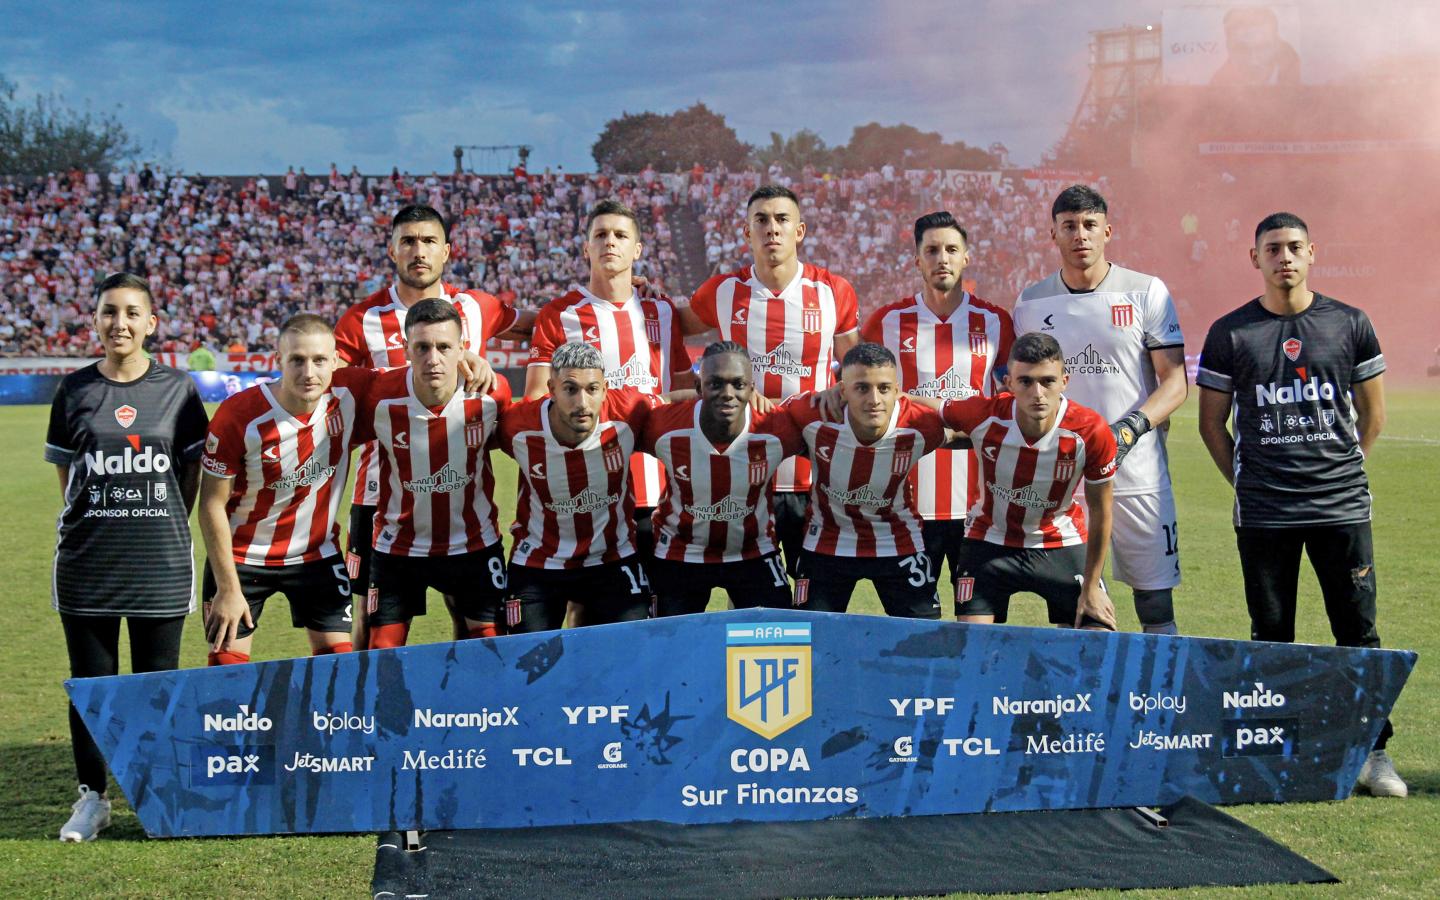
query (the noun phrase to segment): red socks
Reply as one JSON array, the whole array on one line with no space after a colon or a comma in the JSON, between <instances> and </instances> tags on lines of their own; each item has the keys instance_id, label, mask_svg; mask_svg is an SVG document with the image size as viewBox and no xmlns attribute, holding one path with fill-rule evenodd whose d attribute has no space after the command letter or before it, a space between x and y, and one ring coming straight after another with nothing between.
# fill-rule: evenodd
<instances>
[{"instance_id":1,"label":"red socks","mask_svg":"<svg viewBox=\"0 0 1440 900\"><path fill-rule=\"evenodd\" d=\"M312 650L312 656L317 656L353 652L353 645L351 642L343 642L332 645L320 647Z\"/></svg>"},{"instance_id":2,"label":"red socks","mask_svg":"<svg viewBox=\"0 0 1440 900\"><path fill-rule=\"evenodd\" d=\"M395 624L372 626L370 630L370 640L369 649L382 649L404 647L408 638L409 626L408 622Z\"/></svg>"},{"instance_id":3,"label":"red socks","mask_svg":"<svg viewBox=\"0 0 1440 900\"><path fill-rule=\"evenodd\" d=\"M250 663L251 658L248 654L226 650L220 651L211 651L208 655L208 666L215 666Z\"/></svg>"},{"instance_id":4,"label":"red socks","mask_svg":"<svg viewBox=\"0 0 1440 900\"><path fill-rule=\"evenodd\" d=\"M484 623L469 629L468 638L490 638L500 636L496 623Z\"/></svg>"}]
</instances>

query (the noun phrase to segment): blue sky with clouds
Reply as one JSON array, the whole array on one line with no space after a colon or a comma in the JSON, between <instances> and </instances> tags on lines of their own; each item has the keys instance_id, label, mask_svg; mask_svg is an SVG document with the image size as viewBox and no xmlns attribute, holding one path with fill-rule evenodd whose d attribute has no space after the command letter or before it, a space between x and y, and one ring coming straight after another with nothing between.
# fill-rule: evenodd
<instances>
[{"instance_id":1,"label":"blue sky with clouds","mask_svg":"<svg viewBox=\"0 0 1440 900\"><path fill-rule=\"evenodd\" d=\"M988 0L888 0L878 3L685 3L639 0L618 6L569 2L437 4L139 2L22 4L0 0L0 71L25 93L60 91L72 104L116 108L142 141L187 170L235 173L358 164L364 171L448 169L453 145L530 143L536 148L531 166L562 165L573 172L593 168L589 148L606 121L624 111L668 111L701 99L726 117L744 141L764 142L770 132L812 128L831 143L844 143L856 124L905 122L975 144L1005 143L1019 162L1034 162L1061 136L1086 84L1090 30L1160 21L1164 0L1095 0L1082 4Z\"/></svg>"}]
</instances>

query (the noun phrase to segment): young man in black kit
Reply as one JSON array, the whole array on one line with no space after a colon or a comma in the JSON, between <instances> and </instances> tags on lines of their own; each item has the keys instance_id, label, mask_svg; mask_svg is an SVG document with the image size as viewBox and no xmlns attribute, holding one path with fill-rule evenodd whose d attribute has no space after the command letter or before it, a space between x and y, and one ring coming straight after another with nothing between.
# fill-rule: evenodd
<instances>
[{"instance_id":1,"label":"young man in black kit","mask_svg":"<svg viewBox=\"0 0 1440 900\"><path fill-rule=\"evenodd\" d=\"M1201 388L1200 433L1216 465L1235 489L1234 521L1254 640L1294 642L1300 550L1307 551L1319 581L1332 631L1339 646L1380 647L1376 624L1376 581L1371 531L1371 499L1363 463L1384 425L1383 354L1366 313L1307 288L1307 276L1316 254L1305 223L1292 213L1274 213L1260 222L1250 260L1265 278L1265 293L1215 322L1207 335L1196 382ZM1406 796L1407 788L1384 749L1393 729L1387 721L1357 783L1376 796ZM1234 432L1226 428L1233 410Z\"/></svg>"}]
</instances>

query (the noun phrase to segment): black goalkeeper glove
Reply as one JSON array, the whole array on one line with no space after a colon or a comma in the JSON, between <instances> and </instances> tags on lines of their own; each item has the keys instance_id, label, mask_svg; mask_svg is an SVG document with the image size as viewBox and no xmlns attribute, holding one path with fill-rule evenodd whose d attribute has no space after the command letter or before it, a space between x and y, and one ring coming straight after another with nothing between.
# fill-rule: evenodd
<instances>
[{"instance_id":1,"label":"black goalkeeper glove","mask_svg":"<svg viewBox=\"0 0 1440 900\"><path fill-rule=\"evenodd\" d=\"M1152 426L1147 416L1141 410L1137 409L1132 411L1110 426L1116 442L1116 453L1115 464L1117 471L1124 458L1142 436L1151 430Z\"/></svg>"}]
</instances>

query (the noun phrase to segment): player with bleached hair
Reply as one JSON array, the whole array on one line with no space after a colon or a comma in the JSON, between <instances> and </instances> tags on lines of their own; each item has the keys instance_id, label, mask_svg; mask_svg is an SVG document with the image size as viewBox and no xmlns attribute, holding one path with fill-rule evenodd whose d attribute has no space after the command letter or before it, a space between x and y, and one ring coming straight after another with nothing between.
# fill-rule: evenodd
<instances>
[{"instance_id":1,"label":"player with bleached hair","mask_svg":"<svg viewBox=\"0 0 1440 900\"><path fill-rule=\"evenodd\" d=\"M519 477L505 625L513 633L560 629L570 602L578 603L586 626L643 619L651 615L653 600L649 580L636 548L635 503L629 484L632 457L652 409L665 401L663 397L631 387L609 388L604 355L588 343L568 342L555 349L549 359L548 395L514 404L501 413L498 446L517 461Z\"/></svg>"}]
</instances>

